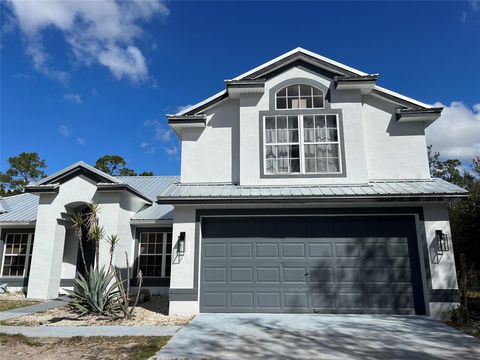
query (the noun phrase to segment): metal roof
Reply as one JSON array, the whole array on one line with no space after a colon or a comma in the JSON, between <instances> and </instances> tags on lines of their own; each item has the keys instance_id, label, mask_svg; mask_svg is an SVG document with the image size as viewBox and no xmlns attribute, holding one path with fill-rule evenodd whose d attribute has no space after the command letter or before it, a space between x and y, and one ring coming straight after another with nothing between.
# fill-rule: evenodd
<instances>
[{"instance_id":1,"label":"metal roof","mask_svg":"<svg viewBox=\"0 0 480 360\"><path fill-rule=\"evenodd\" d=\"M0 223L7 223L11 222L16 223L28 223L36 221L38 205L39 197L36 195L28 193L23 193L16 195L7 197L0 199L7 205L8 209L7 212L1 213L0 216Z\"/></svg>"},{"instance_id":2,"label":"metal roof","mask_svg":"<svg viewBox=\"0 0 480 360\"><path fill-rule=\"evenodd\" d=\"M11 196L0 199L0 224L5 223L17 223L32 222L36 221L39 196L31 193L24 193L17 195ZM115 181L114 185L125 184L136 190L139 193L153 200L159 194L165 191L171 184L179 181L179 176L120 176L113 177ZM173 220L173 206L169 205L160 205L154 204L141 210L132 217L132 220Z\"/></svg>"},{"instance_id":3,"label":"metal roof","mask_svg":"<svg viewBox=\"0 0 480 360\"><path fill-rule=\"evenodd\" d=\"M347 198L352 199L398 198L445 197L462 197L467 195L467 191L457 186L440 179L430 180L392 180L372 181L367 184L349 185L302 185L268 186L251 186L220 183L196 184L183 184L177 183L173 184L156 198L159 203L171 203L196 200L202 201L217 200L277 200L281 201L292 200L303 200L307 199L314 200Z\"/></svg>"}]
</instances>

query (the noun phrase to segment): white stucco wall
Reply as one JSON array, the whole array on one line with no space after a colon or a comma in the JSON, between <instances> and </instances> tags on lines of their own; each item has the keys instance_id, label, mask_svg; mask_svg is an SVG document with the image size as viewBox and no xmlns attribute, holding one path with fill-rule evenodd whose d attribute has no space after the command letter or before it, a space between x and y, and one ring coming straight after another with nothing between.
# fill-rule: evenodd
<instances>
[{"instance_id":1,"label":"white stucco wall","mask_svg":"<svg viewBox=\"0 0 480 360\"><path fill-rule=\"evenodd\" d=\"M430 269L432 284L432 289L458 289L452 242L451 230L448 215L448 208L446 203L436 203L432 204L426 204L423 206L425 219L424 222L426 240L429 252ZM435 230L441 230L448 235L450 251L445 252L441 255L437 255L436 251Z\"/></svg>"},{"instance_id":2,"label":"white stucco wall","mask_svg":"<svg viewBox=\"0 0 480 360\"><path fill-rule=\"evenodd\" d=\"M264 94L242 94L239 99L227 99L205 111L208 116L207 127L197 136L186 137L182 142L181 182L239 182L243 185L324 184L353 184L366 183L370 179L430 179L423 123L397 123L395 116L396 105L371 95L362 95L359 90L336 90L331 79L296 66L266 81ZM342 109L346 177L288 177L284 178L262 177L260 153L260 126L259 112L271 110L270 105L270 89L287 80L298 78L314 80L329 88L332 109Z\"/></svg>"},{"instance_id":3,"label":"white stucco wall","mask_svg":"<svg viewBox=\"0 0 480 360\"><path fill-rule=\"evenodd\" d=\"M238 175L234 173L232 165L234 161L234 158L238 158L238 147L234 147L238 131L238 120L239 108L237 100L228 100L221 103L212 110L208 112L209 116L207 124L207 128L200 133L198 130L192 131L192 136L186 136L182 142L181 173L181 181L186 183L205 182L233 182Z\"/></svg>"},{"instance_id":4,"label":"white stucco wall","mask_svg":"<svg viewBox=\"0 0 480 360\"><path fill-rule=\"evenodd\" d=\"M363 108L364 113L363 122L365 137L365 146L368 163L368 175L370 179L430 179L427 150L427 145L424 133L424 124L411 122L401 123L397 122L394 115L396 106L373 96L366 96Z\"/></svg>"},{"instance_id":5,"label":"white stucco wall","mask_svg":"<svg viewBox=\"0 0 480 360\"><path fill-rule=\"evenodd\" d=\"M72 232L67 230L64 221L57 221L63 218L63 214L74 211L89 202L93 201L99 204L98 224L103 227L106 235L117 234L120 241L115 251L114 262L119 268L126 268L125 253L128 252L130 267L134 262L134 240L130 220L131 216L144 206L145 202L129 193L123 192L98 192L95 182L83 176L78 176L61 184L58 194L41 194L35 232L35 243L32 256L32 261L28 289L28 297L45 299L57 297L59 292L60 279L74 279L76 271L77 251L78 241ZM108 266L110 258L109 244L103 239L100 243L100 266Z\"/></svg>"}]
</instances>

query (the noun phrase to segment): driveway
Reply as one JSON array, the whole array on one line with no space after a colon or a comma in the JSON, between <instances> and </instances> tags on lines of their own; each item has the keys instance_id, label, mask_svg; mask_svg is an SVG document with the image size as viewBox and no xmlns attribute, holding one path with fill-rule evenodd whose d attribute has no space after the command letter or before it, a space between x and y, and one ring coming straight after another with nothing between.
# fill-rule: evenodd
<instances>
[{"instance_id":1,"label":"driveway","mask_svg":"<svg viewBox=\"0 0 480 360\"><path fill-rule=\"evenodd\" d=\"M325 360L364 359L406 359L410 360L439 359L480 359L480 341L444 324L425 317L413 316L359 315L272 314L200 314L191 323L180 330L157 355L158 359L187 358L193 359L206 358L229 359L319 359Z\"/></svg>"}]
</instances>

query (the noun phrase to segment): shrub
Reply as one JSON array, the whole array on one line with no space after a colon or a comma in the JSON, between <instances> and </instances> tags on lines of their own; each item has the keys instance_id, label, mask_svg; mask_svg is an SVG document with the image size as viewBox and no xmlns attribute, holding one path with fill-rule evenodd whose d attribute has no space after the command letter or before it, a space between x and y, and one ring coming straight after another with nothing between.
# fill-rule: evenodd
<instances>
[{"instance_id":1,"label":"shrub","mask_svg":"<svg viewBox=\"0 0 480 360\"><path fill-rule=\"evenodd\" d=\"M115 281L115 276L111 272L107 272L104 268L98 269L91 267L89 272L85 277L78 273L74 281L74 291L66 290L68 294L73 298L71 305L79 312L81 316L88 314L97 314L106 315L110 317L118 317L118 314L121 309L119 305L119 298L120 294L117 281Z\"/></svg>"},{"instance_id":2,"label":"shrub","mask_svg":"<svg viewBox=\"0 0 480 360\"><path fill-rule=\"evenodd\" d=\"M450 321L457 323L467 323L469 320L469 313L467 308L463 305L459 305L456 307L452 308L447 311L447 316Z\"/></svg>"}]
</instances>

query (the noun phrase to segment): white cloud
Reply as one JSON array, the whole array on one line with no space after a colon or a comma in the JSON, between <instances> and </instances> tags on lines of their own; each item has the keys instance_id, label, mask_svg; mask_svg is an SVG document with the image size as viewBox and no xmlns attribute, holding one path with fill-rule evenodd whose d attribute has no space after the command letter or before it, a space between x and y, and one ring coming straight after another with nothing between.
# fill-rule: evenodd
<instances>
[{"instance_id":1,"label":"white cloud","mask_svg":"<svg viewBox=\"0 0 480 360\"><path fill-rule=\"evenodd\" d=\"M434 106L444 106L442 116L426 129L427 144L433 144L433 150L440 152L442 159L453 158L457 158L466 163L470 162L475 156L480 156L480 103L474 105L472 110L460 102L452 102L449 107L437 102Z\"/></svg>"},{"instance_id":2,"label":"white cloud","mask_svg":"<svg viewBox=\"0 0 480 360\"><path fill-rule=\"evenodd\" d=\"M86 142L85 138L81 137L77 137L76 140L76 142L80 145L84 145Z\"/></svg>"},{"instance_id":3,"label":"white cloud","mask_svg":"<svg viewBox=\"0 0 480 360\"><path fill-rule=\"evenodd\" d=\"M178 152L179 154L178 147L175 145L171 145L173 146L166 146L165 145L164 150L169 157L174 158L178 158Z\"/></svg>"},{"instance_id":4,"label":"white cloud","mask_svg":"<svg viewBox=\"0 0 480 360\"><path fill-rule=\"evenodd\" d=\"M26 73L17 73L12 75L12 78L17 79L23 79L28 80L32 79L32 76L30 74Z\"/></svg>"},{"instance_id":5,"label":"white cloud","mask_svg":"<svg viewBox=\"0 0 480 360\"><path fill-rule=\"evenodd\" d=\"M167 143L171 141L172 137L172 132L169 128L168 130L166 123L165 124L157 120L148 120L144 122L144 127L149 127L154 129L154 139L162 142Z\"/></svg>"},{"instance_id":6,"label":"white cloud","mask_svg":"<svg viewBox=\"0 0 480 360\"><path fill-rule=\"evenodd\" d=\"M63 81L67 81L69 76L67 72L55 69L50 66L50 59L43 46L42 33L46 28L54 28L62 33L67 44L76 61L86 65L100 64L108 68L116 79L126 78L134 82L141 82L148 79L148 70L145 58L141 51L134 43L145 34L139 24L150 21L157 14L167 16L170 12L162 0L141 0L123 1L109 0L95 1L73 0L68 1L60 0L50 0L47 5L42 1L9 0L18 24L27 39L27 52L31 58L36 69L53 78Z\"/></svg>"},{"instance_id":7,"label":"white cloud","mask_svg":"<svg viewBox=\"0 0 480 360\"><path fill-rule=\"evenodd\" d=\"M64 137L69 137L71 133L70 129L65 125L60 125L60 127L58 129L59 133Z\"/></svg>"},{"instance_id":8,"label":"white cloud","mask_svg":"<svg viewBox=\"0 0 480 360\"><path fill-rule=\"evenodd\" d=\"M152 144L146 141L140 144L140 146L144 151L144 152L148 154L152 154L155 153L156 149L156 147Z\"/></svg>"},{"instance_id":9,"label":"white cloud","mask_svg":"<svg viewBox=\"0 0 480 360\"><path fill-rule=\"evenodd\" d=\"M78 104L82 104L83 102L81 96L78 94L73 93L69 93L64 95L64 99Z\"/></svg>"}]
</instances>

